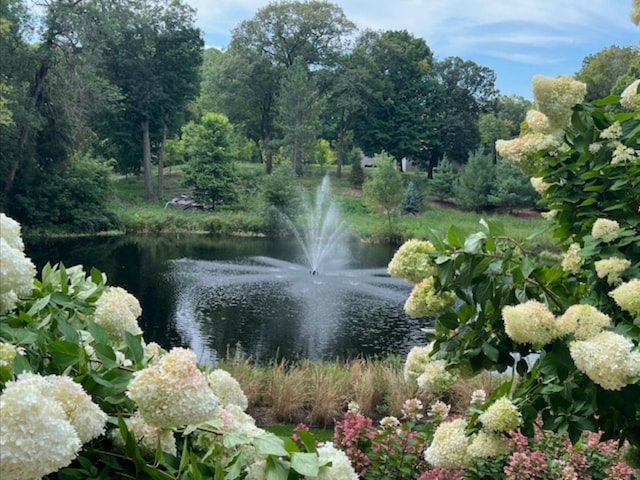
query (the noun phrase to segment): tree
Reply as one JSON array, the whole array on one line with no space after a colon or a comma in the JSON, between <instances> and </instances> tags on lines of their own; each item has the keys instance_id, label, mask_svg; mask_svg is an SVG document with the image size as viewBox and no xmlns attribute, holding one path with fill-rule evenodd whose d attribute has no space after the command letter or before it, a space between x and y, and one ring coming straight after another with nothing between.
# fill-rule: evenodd
<instances>
[{"instance_id":1,"label":"tree","mask_svg":"<svg viewBox=\"0 0 640 480\"><path fill-rule=\"evenodd\" d=\"M275 121L275 99L281 80L288 68L292 67L297 58L315 71L333 63L345 47L345 41L354 29L354 25L345 16L341 8L328 2L314 0L306 2L274 2L259 10L253 18L244 21L232 31L232 38L228 52L235 56L235 63L239 68L224 68L225 78L235 85L241 85L238 101L242 102L242 92L256 88L245 97L249 101L243 104L242 110L248 135L264 149L266 170L270 174L272 167L272 144L277 132Z\"/></svg>"},{"instance_id":2,"label":"tree","mask_svg":"<svg viewBox=\"0 0 640 480\"><path fill-rule=\"evenodd\" d=\"M458 174L451 162L446 157L440 161L437 167L433 172L432 178L428 181L428 194L441 199L453 198L455 195L456 188L458 181Z\"/></svg>"},{"instance_id":3,"label":"tree","mask_svg":"<svg viewBox=\"0 0 640 480\"><path fill-rule=\"evenodd\" d=\"M151 200L155 197L151 174L152 135L158 135L163 146L170 128L176 128L175 117L181 114L188 100L194 97L197 92L203 42L195 25L195 10L178 0L167 3L156 0L139 1L135 0L103 4L102 22L94 40L100 45L101 73L122 92L122 113L119 117L132 121L136 128L130 128L131 135L138 139L139 148L134 151L142 161L145 189L145 199Z\"/></svg>"},{"instance_id":4,"label":"tree","mask_svg":"<svg viewBox=\"0 0 640 480\"><path fill-rule=\"evenodd\" d=\"M498 93L495 87L496 74L490 69L479 65L471 61L466 61L458 57L450 57L436 64L438 79L444 93L440 104L441 122L438 131L442 144L440 152L454 161L465 162L470 152L477 148L480 140L478 125L478 118L480 114L490 111L493 107Z\"/></svg>"},{"instance_id":5,"label":"tree","mask_svg":"<svg viewBox=\"0 0 640 480\"><path fill-rule=\"evenodd\" d=\"M183 170L183 184L193 189L194 197L198 200L204 202L213 209L220 204L235 199L234 187L235 177L235 153L232 147L233 129L227 117L221 114L209 113L204 115L200 123L190 122L183 127L182 135L187 163Z\"/></svg>"},{"instance_id":6,"label":"tree","mask_svg":"<svg viewBox=\"0 0 640 480\"><path fill-rule=\"evenodd\" d=\"M576 79L587 83L587 101L605 97L613 93L613 89L620 77L626 74L631 64L640 60L640 49L637 47L622 47L614 45L595 54L591 54L584 58L581 69L575 75Z\"/></svg>"},{"instance_id":7,"label":"tree","mask_svg":"<svg viewBox=\"0 0 640 480\"><path fill-rule=\"evenodd\" d=\"M516 167L504 160L500 159L495 165L495 178L488 196L488 204L507 209L511 212L513 208L522 207L530 207L534 206L538 195L531 184L529 177L525 175Z\"/></svg>"},{"instance_id":8,"label":"tree","mask_svg":"<svg viewBox=\"0 0 640 480\"><path fill-rule=\"evenodd\" d=\"M495 107L495 113L497 118L505 122L509 129L509 134L502 138L512 138L518 136L520 133L520 125L525 119L527 111L532 108L532 102L519 95L512 94L507 96L503 95L498 96Z\"/></svg>"},{"instance_id":9,"label":"tree","mask_svg":"<svg viewBox=\"0 0 640 480\"><path fill-rule=\"evenodd\" d=\"M385 151L399 162L404 158L418 160L426 158L428 152L439 144L435 110L440 97L433 69L434 60L432 51L423 40L415 37L406 31L387 31L382 33L366 32L358 39L354 52L354 62L358 62L360 70L366 71L366 89L361 94L365 107L358 110L354 124L355 143L361 147L365 154L371 156L376 152Z\"/></svg>"},{"instance_id":10,"label":"tree","mask_svg":"<svg viewBox=\"0 0 640 480\"><path fill-rule=\"evenodd\" d=\"M365 198L369 204L378 209L386 216L390 236L393 232L393 221L398 211L399 205L403 198L404 194L404 186L401 174L397 167L395 159L390 155L385 152L375 155L374 160L374 168L371 176L365 180L363 187Z\"/></svg>"},{"instance_id":11,"label":"tree","mask_svg":"<svg viewBox=\"0 0 640 480\"><path fill-rule=\"evenodd\" d=\"M418 214L422 212L423 204L423 200L424 196L418 189L418 188L413 180L409 182L409 183L405 192L405 195L400 205L400 209L401 213L406 214Z\"/></svg>"},{"instance_id":12,"label":"tree","mask_svg":"<svg viewBox=\"0 0 640 480\"><path fill-rule=\"evenodd\" d=\"M497 160L497 154L495 148L495 141L509 137L511 132L508 121L499 118L492 112L490 113L485 113L480 115L478 121L478 127L480 138L479 146L481 147L482 151L491 155L495 163Z\"/></svg>"},{"instance_id":13,"label":"tree","mask_svg":"<svg viewBox=\"0 0 640 480\"><path fill-rule=\"evenodd\" d=\"M314 146L319 130L319 100L314 80L308 71L306 63L299 57L287 71L282 78L279 92L276 102L278 117L278 123L283 133L283 143L290 149L293 172L298 176L303 176L303 159L312 155Z\"/></svg>"},{"instance_id":14,"label":"tree","mask_svg":"<svg viewBox=\"0 0 640 480\"><path fill-rule=\"evenodd\" d=\"M495 166L490 156L475 153L469 157L468 161L461 173L455 191L456 203L466 209L479 209L490 205L489 196L493 188L495 176Z\"/></svg>"}]
</instances>

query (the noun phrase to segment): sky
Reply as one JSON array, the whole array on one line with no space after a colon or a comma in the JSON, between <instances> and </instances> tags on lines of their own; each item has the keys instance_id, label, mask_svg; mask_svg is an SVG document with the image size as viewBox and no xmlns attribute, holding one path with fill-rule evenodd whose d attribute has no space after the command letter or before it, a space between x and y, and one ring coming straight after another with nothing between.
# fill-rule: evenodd
<instances>
[{"instance_id":1,"label":"sky","mask_svg":"<svg viewBox=\"0 0 640 480\"><path fill-rule=\"evenodd\" d=\"M580 70L585 57L612 46L639 46L640 28L631 22L632 0L335 0L330 2L341 7L346 16L361 30L405 30L416 37L423 38L439 61L452 55L490 68L497 74L496 86L503 95L517 94L531 100L531 79L538 74L553 77L560 75L573 75ZM198 27L204 32L205 45L224 49L229 44L231 31L244 20L252 18L258 10L273 2L268 0L186 0L197 12Z\"/></svg>"}]
</instances>

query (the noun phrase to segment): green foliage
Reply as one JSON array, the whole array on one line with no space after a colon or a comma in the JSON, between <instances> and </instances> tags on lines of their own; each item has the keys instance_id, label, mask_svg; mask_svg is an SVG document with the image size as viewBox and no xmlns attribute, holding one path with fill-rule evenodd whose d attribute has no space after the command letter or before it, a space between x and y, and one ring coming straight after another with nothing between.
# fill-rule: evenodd
<instances>
[{"instance_id":1,"label":"green foliage","mask_svg":"<svg viewBox=\"0 0 640 480\"><path fill-rule=\"evenodd\" d=\"M397 168L395 159L385 152L375 155L374 160L374 167L371 176L365 180L363 187L365 198L368 203L375 208L380 210L386 216L391 235L393 219L397 214L399 206L404 194L404 186L401 173Z\"/></svg>"},{"instance_id":2,"label":"green foliage","mask_svg":"<svg viewBox=\"0 0 640 480\"><path fill-rule=\"evenodd\" d=\"M193 189L194 197L214 208L220 204L234 200L235 196L234 184L236 179L235 170L235 163L236 153L233 148L233 128L225 115L209 113L202 118L201 123L190 122L183 127L182 137L184 142L184 149L187 162L183 170L183 184Z\"/></svg>"},{"instance_id":3,"label":"green foliage","mask_svg":"<svg viewBox=\"0 0 640 480\"><path fill-rule=\"evenodd\" d=\"M282 222L282 215L292 218L295 216L299 202L300 191L289 167L282 165L275 168L270 175L267 176L261 186L260 197L260 207L264 224L264 231L274 234L278 234L282 228L285 228Z\"/></svg>"},{"instance_id":4,"label":"green foliage","mask_svg":"<svg viewBox=\"0 0 640 480\"><path fill-rule=\"evenodd\" d=\"M512 370L513 380L493 394L491 401L508 395L524 417L523 433L532 438L538 421L548 430L562 434L566 432L573 443L577 443L585 430L602 430L604 438L640 445L640 404L634 400L640 393L637 350L640 342L640 312L637 307L640 252L640 165L637 147L640 136L640 118L636 112L619 112L617 96L593 102L575 105L571 122L565 129L566 148L559 151L538 153L543 167L535 174L547 185L541 202L551 210L551 227L558 241L556 248L565 251L562 262L551 263L542 259L530 248L528 239L519 241L511 237L499 223L483 220L481 230L466 236L453 225L444 239L433 238L434 251L427 260L434 268L434 296L453 291L459 301L436 316L433 334L433 358L444 359L453 371L467 372ZM572 325L570 308L585 305L606 316L608 325L600 325L592 332L579 333L576 326L590 321L582 317ZM612 276L601 267L613 258L629 261ZM627 289L627 296L612 297L615 287ZM615 347L605 343L605 338L618 343ZM619 360L612 363L610 355L618 356Z\"/></svg>"},{"instance_id":5,"label":"green foliage","mask_svg":"<svg viewBox=\"0 0 640 480\"><path fill-rule=\"evenodd\" d=\"M422 212L424 195L418 188L413 180L409 182L406 190L405 195L400 205L400 209L401 213L406 214L417 214Z\"/></svg>"},{"instance_id":6,"label":"green foliage","mask_svg":"<svg viewBox=\"0 0 640 480\"><path fill-rule=\"evenodd\" d=\"M475 153L471 155L465 167L459 177L459 180L455 190L456 203L466 209L480 209L490 205L489 196L492 190L495 179L495 166L490 156Z\"/></svg>"},{"instance_id":7,"label":"green foliage","mask_svg":"<svg viewBox=\"0 0 640 480\"><path fill-rule=\"evenodd\" d=\"M518 168L500 158L495 166L495 178L490 192L488 196L488 202L492 205L509 210L520 207L531 207L535 205L536 200L539 196L531 185L529 177L523 174Z\"/></svg>"},{"instance_id":8,"label":"green foliage","mask_svg":"<svg viewBox=\"0 0 640 480\"><path fill-rule=\"evenodd\" d=\"M349 163L351 167L349 178L350 184L355 188L360 188L363 186L365 178L364 171L361 164L362 152L358 149L353 149L349 155Z\"/></svg>"},{"instance_id":9,"label":"green foliage","mask_svg":"<svg viewBox=\"0 0 640 480\"><path fill-rule=\"evenodd\" d=\"M455 188L458 182L458 174L450 161L445 156L439 163L436 169L434 169L433 178L428 182L427 191L430 196L434 196L441 199L451 198L455 196Z\"/></svg>"}]
</instances>

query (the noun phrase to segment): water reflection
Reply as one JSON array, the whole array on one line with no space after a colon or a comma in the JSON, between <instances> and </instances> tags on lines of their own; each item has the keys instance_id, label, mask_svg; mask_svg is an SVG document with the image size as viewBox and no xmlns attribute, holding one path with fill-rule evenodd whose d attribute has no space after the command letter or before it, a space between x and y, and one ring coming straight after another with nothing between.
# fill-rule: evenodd
<instances>
[{"instance_id":1,"label":"water reflection","mask_svg":"<svg viewBox=\"0 0 640 480\"><path fill-rule=\"evenodd\" d=\"M338 268L326 268L317 275L310 275L309 268L299 264L300 254L294 241L259 239L214 239L204 236L156 237L124 236L104 239L83 239L27 240L27 251L39 268L47 261L64 263L69 266L81 263L88 269L94 266L106 273L110 284L121 286L139 298L143 308L143 316L140 323L147 341L156 341L165 347L188 346L205 362L212 363L239 344L241 351L262 363L276 357L326 359L406 353L413 345L425 343L421 329L426 324L404 314L402 307L410 290L410 285L386 275L386 265L393 252L388 246L349 244L349 262Z\"/></svg>"}]
</instances>

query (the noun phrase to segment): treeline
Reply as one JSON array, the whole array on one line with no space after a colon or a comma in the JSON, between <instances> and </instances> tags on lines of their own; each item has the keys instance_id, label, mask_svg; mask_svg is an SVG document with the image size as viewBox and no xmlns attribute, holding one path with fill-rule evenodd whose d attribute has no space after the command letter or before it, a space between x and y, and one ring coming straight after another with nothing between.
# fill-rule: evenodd
<instances>
[{"instance_id":1,"label":"treeline","mask_svg":"<svg viewBox=\"0 0 640 480\"><path fill-rule=\"evenodd\" d=\"M494 147L496 139L516 137L530 104L524 97L500 95L493 70L455 56L439 60L425 41L406 31L360 31L335 4L322 1L273 2L233 29L229 46L225 50L206 49L195 21L197 12L180 0L52 0L37 11L29 11L27 0L0 1L0 160L1 184L0 209L27 226L65 225L70 230L92 232L119 226L107 204L110 173L143 175L146 200L163 199L164 165L184 163L184 181L197 198L213 206L233 207L236 161L262 162L266 174L278 163L290 163L293 175L303 175L305 164L333 165L340 177L343 165L359 163L362 155L388 154L399 164L405 158L430 175L444 158L460 167L479 151L499 168ZM640 55L636 47L614 47L586 58L577 78L587 82L592 98L620 89L640 73Z\"/></svg>"}]
</instances>

